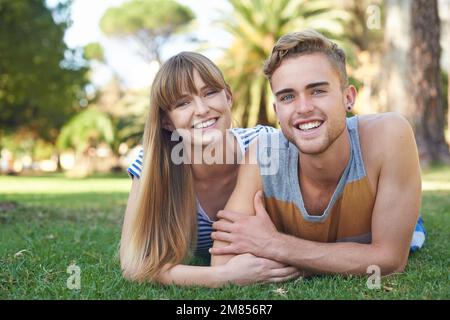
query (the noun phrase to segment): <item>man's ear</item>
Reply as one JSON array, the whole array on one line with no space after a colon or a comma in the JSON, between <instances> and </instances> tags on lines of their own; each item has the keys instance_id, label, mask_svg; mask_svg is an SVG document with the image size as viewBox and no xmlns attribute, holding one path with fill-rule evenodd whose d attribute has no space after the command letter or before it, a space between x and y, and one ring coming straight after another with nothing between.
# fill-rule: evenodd
<instances>
[{"instance_id":1,"label":"man's ear","mask_svg":"<svg viewBox=\"0 0 450 320\"><path fill-rule=\"evenodd\" d=\"M273 109L277 119L279 125L281 125L279 119L277 112L276 104L274 101L272 104Z\"/></svg>"},{"instance_id":2,"label":"man's ear","mask_svg":"<svg viewBox=\"0 0 450 320\"><path fill-rule=\"evenodd\" d=\"M175 130L175 129L171 121L167 115L165 114L163 115L162 116L162 127L166 130L171 131L171 132Z\"/></svg>"},{"instance_id":3,"label":"man's ear","mask_svg":"<svg viewBox=\"0 0 450 320\"><path fill-rule=\"evenodd\" d=\"M345 104L347 107L349 106L353 107L354 103L355 104L357 92L356 88L352 85L350 85L345 89L344 93L345 97Z\"/></svg>"}]
</instances>

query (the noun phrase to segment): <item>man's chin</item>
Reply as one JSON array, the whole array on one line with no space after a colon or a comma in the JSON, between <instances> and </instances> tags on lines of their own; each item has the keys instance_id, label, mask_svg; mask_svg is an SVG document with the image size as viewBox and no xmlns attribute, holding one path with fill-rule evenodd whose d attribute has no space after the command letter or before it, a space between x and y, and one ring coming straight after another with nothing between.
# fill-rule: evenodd
<instances>
[{"instance_id":1,"label":"man's chin","mask_svg":"<svg viewBox=\"0 0 450 320\"><path fill-rule=\"evenodd\" d=\"M318 155L322 153L326 150L328 146L321 140L317 139L313 140L315 141L295 141L294 143L299 151L303 154L310 155Z\"/></svg>"}]
</instances>

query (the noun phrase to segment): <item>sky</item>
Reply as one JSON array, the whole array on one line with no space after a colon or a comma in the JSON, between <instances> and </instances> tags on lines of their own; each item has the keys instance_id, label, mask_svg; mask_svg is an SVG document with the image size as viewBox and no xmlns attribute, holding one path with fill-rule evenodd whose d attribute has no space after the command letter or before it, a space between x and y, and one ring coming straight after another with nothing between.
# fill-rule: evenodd
<instances>
[{"instance_id":1,"label":"sky","mask_svg":"<svg viewBox=\"0 0 450 320\"><path fill-rule=\"evenodd\" d=\"M109 38L103 35L99 27L99 22L103 14L108 8L122 4L126 0L74 0L71 13L73 24L66 32L65 41L70 48L80 47L92 42L99 42L103 47L108 67L98 65L94 66L93 83L100 86L108 81L114 72L120 77L125 87L138 89L149 86L158 67L156 63L150 64L142 60L139 55L135 54L136 48L131 42ZM202 52L214 61L221 55L220 47L227 47L231 42L231 36L216 26L213 21L219 16L220 12L231 12L231 8L226 0L179 0L178 2L191 8L197 19L195 30L197 37L208 41L212 49ZM182 40L166 45L162 53L163 60L183 50L196 50L197 46ZM50 6L59 0L47 0Z\"/></svg>"}]
</instances>

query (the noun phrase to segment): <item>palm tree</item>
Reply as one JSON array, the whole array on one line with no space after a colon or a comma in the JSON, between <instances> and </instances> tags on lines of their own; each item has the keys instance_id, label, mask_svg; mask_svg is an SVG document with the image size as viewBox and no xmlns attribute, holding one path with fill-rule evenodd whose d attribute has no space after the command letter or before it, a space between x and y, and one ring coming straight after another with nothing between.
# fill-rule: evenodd
<instances>
[{"instance_id":1,"label":"palm tree","mask_svg":"<svg viewBox=\"0 0 450 320\"><path fill-rule=\"evenodd\" d=\"M229 0L234 9L231 17L222 17L221 22L224 26L234 37L233 45L226 53L221 66L232 88L235 103L234 110L234 118L239 121L239 126L252 126L257 123L274 125L277 121L271 105L271 96L269 84L265 79L262 70L263 62L269 55L273 46L279 37L289 32L302 30L308 28L313 28L332 38L339 38L343 33L343 23L348 16L345 11L331 7L329 1L317 0Z\"/></svg>"},{"instance_id":2,"label":"palm tree","mask_svg":"<svg viewBox=\"0 0 450 320\"><path fill-rule=\"evenodd\" d=\"M112 145L115 137L115 131L110 117L105 113L96 109L91 107L79 113L70 120L62 129L57 141L57 146L60 151L70 149L75 150L75 157L77 166L76 170L80 170L80 175L86 175L92 171L90 158L91 156L89 151L102 143Z\"/></svg>"}]
</instances>

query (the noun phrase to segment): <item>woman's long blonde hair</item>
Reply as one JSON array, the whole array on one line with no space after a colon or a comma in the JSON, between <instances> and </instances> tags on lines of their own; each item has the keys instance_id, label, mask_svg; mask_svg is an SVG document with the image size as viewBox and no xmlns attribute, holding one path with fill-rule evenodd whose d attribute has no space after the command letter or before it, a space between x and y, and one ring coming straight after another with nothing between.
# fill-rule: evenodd
<instances>
[{"instance_id":1,"label":"woman's long blonde hair","mask_svg":"<svg viewBox=\"0 0 450 320\"><path fill-rule=\"evenodd\" d=\"M197 224L196 200L190 164L175 164L171 159L171 152L177 141L171 141L171 132L163 128L162 122L167 113L183 93L196 93L196 88L194 82L194 69L198 72L203 81L214 89L226 89L229 93L229 87L226 83L221 72L212 61L200 54L192 52L181 52L164 63L156 75L152 85L151 92L150 110L147 118L143 137L144 159L139 191L135 211L124 228L121 241L121 266L125 277L132 280L142 281L154 279L164 267L171 266L181 263L186 257L195 244Z\"/></svg>"}]
</instances>

